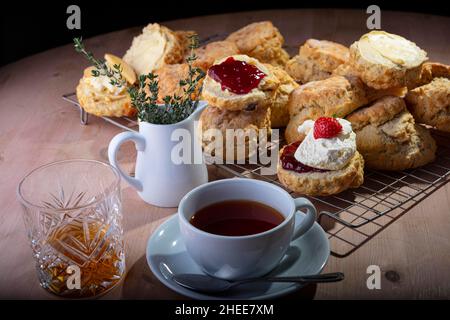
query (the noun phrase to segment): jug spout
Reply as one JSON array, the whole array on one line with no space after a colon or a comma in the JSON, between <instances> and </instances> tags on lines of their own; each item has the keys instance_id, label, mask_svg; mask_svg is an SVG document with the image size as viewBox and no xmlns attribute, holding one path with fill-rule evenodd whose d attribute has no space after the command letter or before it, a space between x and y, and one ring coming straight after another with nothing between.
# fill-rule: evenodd
<instances>
[{"instance_id":1,"label":"jug spout","mask_svg":"<svg viewBox=\"0 0 450 320\"><path fill-rule=\"evenodd\" d=\"M207 106L208 105L206 101L200 100L202 101L199 101L195 111L189 116L189 119L193 121L198 121L200 117L200 116L203 111Z\"/></svg>"}]
</instances>

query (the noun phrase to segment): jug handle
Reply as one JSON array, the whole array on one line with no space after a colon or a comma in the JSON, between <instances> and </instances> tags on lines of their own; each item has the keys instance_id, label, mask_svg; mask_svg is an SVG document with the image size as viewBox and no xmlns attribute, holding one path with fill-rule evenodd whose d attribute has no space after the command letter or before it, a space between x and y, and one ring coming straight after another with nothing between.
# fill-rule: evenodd
<instances>
[{"instance_id":1,"label":"jug handle","mask_svg":"<svg viewBox=\"0 0 450 320\"><path fill-rule=\"evenodd\" d=\"M121 177L128 183L137 190L141 192L143 189L143 185L141 181L126 174L120 167L117 161L117 153L123 143L127 141L133 141L135 144L136 150L141 152L145 150L145 146L146 144L145 139L140 133L134 132L123 132L118 134L110 141L108 149L108 156L110 164L117 169Z\"/></svg>"}]
</instances>

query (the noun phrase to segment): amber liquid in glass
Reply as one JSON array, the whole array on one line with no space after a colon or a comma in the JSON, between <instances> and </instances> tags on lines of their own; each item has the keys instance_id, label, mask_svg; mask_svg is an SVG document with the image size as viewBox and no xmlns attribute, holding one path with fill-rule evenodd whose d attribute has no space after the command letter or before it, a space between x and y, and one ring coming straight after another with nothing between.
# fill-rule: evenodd
<instances>
[{"instance_id":1,"label":"amber liquid in glass","mask_svg":"<svg viewBox=\"0 0 450 320\"><path fill-rule=\"evenodd\" d=\"M60 296L78 298L92 297L106 292L119 282L125 270L123 247L122 241L116 239L108 234L109 225L93 220L88 221L84 220L74 220L69 223L55 229L47 239L44 263L40 265L39 271L47 280L44 287L51 292ZM67 282L72 273L67 273L70 265L77 265L80 270L80 289L69 288Z\"/></svg>"}]
</instances>

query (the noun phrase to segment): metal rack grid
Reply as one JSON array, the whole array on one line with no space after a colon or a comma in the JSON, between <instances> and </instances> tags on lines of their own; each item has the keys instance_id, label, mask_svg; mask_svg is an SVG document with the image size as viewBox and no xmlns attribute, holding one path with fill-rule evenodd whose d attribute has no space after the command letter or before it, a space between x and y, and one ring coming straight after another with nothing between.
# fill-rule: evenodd
<instances>
[{"instance_id":1,"label":"metal rack grid","mask_svg":"<svg viewBox=\"0 0 450 320\"><path fill-rule=\"evenodd\" d=\"M339 194L325 197L308 197L318 209L319 214L318 221L327 233L330 241L332 254L339 257L345 257L353 252L405 213L412 207L450 180L450 136L436 131L431 131L438 145L437 157L434 162L422 167L404 171L388 172L369 170L365 170L365 181L359 188L347 190ZM262 175L260 171L263 166L252 164L245 165L235 164L211 164L218 170L223 177L236 176L261 180L276 184L287 190L293 197L302 196L286 189L278 180L276 173ZM127 117L119 118L101 117L106 121L124 130L137 131L138 125L137 120ZM88 124L88 114L79 106L74 93L63 95L63 99L79 108L81 123ZM265 170L270 170L267 166Z\"/></svg>"}]
</instances>

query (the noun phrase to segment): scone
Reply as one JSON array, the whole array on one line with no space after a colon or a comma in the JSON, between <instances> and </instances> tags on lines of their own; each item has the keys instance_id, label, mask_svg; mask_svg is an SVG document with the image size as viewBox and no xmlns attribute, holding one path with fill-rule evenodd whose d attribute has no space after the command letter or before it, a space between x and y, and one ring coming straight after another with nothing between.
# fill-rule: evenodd
<instances>
[{"instance_id":1,"label":"scone","mask_svg":"<svg viewBox=\"0 0 450 320\"><path fill-rule=\"evenodd\" d=\"M385 89L395 87L404 87L416 82L420 75L422 63L427 60L427 53L421 49L414 43L402 37L382 31L371 31L352 44L350 48L350 58L349 62L358 75L367 85L376 89Z\"/></svg>"},{"instance_id":2,"label":"scone","mask_svg":"<svg viewBox=\"0 0 450 320\"><path fill-rule=\"evenodd\" d=\"M427 84L416 88L408 92L405 98L406 103L409 110L412 114L416 122L423 123L435 127L439 130L450 132L450 80L446 78L436 78Z\"/></svg>"},{"instance_id":3,"label":"scone","mask_svg":"<svg viewBox=\"0 0 450 320\"><path fill-rule=\"evenodd\" d=\"M159 90L158 91L158 102L163 103L165 96L175 96L173 95L182 96L184 95L183 88L179 85L180 80L188 78L189 72L189 67L187 63L183 63L177 64L164 65L158 69L154 72L157 77ZM200 87L203 80L200 80L198 88Z\"/></svg>"},{"instance_id":4,"label":"scone","mask_svg":"<svg viewBox=\"0 0 450 320\"><path fill-rule=\"evenodd\" d=\"M349 122L343 119L338 119L322 117L315 121L309 120L299 127L299 131L307 134L302 142L298 141L288 145L281 149L277 169L278 177L281 183L289 189L300 194L315 196L325 196L335 194L350 188L356 188L364 182L364 159L356 149L355 135Z\"/></svg>"},{"instance_id":5,"label":"scone","mask_svg":"<svg viewBox=\"0 0 450 320\"><path fill-rule=\"evenodd\" d=\"M190 54L191 50L190 45L191 45L191 41L190 37L196 34L196 32L195 31L177 30L172 32L174 33L174 34L177 39L179 46L180 46L183 53L183 57L185 57ZM183 58L181 62L184 62L184 58Z\"/></svg>"},{"instance_id":6,"label":"scone","mask_svg":"<svg viewBox=\"0 0 450 320\"><path fill-rule=\"evenodd\" d=\"M406 95L407 91L407 87L392 87L384 89L376 89L365 85L366 96L369 103L385 96L393 96L402 97L402 98ZM348 62L337 67L332 73L334 75L338 75L348 77L358 77L357 73Z\"/></svg>"},{"instance_id":7,"label":"scone","mask_svg":"<svg viewBox=\"0 0 450 320\"><path fill-rule=\"evenodd\" d=\"M226 57L239 54L239 50L235 43L230 41L215 41L208 44L195 50L197 57L193 64L193 65L202 69L206 71L213 65L216 60L220 60Z\"/></svg>"},{"instance_id":8,"label":"scone","mask_svg":"<svg viewBox=\"0 0 450 320\"><path fill-rule=\"evenodd\" d=\"M142 33L133 39L131 46L127 51L123 57L123 60L133 67L138 75L147 74L162 66L164 64L181 63L186 52L186 41L181 40L188 34L178 33L178 34L168 28L155 23L154 24L150 24L143 28Z\"/></svg>"},{"instance_id":9,"label":"scone","mask_svg":"<svg viewBox=\"0 0 450 320\"><path fill-rule=\"evenodd\" d=\"M450 79L450 66L444 64L433 62L425 62L421 68L420 78L416 82L411 84L409 87L411 89L428 84L436 78L445 78Z\"/></svg>"},{"instance_id":10,"label":"scone","mask_svg":"<svg viewBox=\"0 0 450 320\"><path fill-rule=\"evenodd\" d=\"M127 89L131 85L136 81L136 76L132 68L119 58L106 53L105 57L106 63L112 68L114 64L120 65L123 78L127 81L125 85L117 86L110 83L110 79L106 76L102 75L95 77L92 73L95 67L85 68L83 76L80 80L76 90L77 99L82 108L87 112L99 116L111 116L115 117L128 116L134 116L137 112L131 105L131 99Z\"/></svg>"},{"instance_id":11,"label":"scone","mask_svg":"<svg viewBox=\"0 0 450 320\"><path fill-rule=\"evenodd\" d=\"M359 78L353 77L334 76L324 80L310 82L301 86L293 91L290 96L288 104L288 110L291 117L285 132L285 137L288 143L302 140L304 136L296 129L306 120L310 119L314 120L320 117L344 117L356 109L368 103L364 85Z\"/></svg>"},{"instance_id":12,"label":"scone","mask_svg":"<svg viewBox=\"0 0 450 320\"><path fill-rule=\"evenodd\" d=\"M352 65L348 62L347 62L340 65L335 69L332 71L332 75L348 76L359 77L358 73L353 69Z\"/></svg>"},{"instance_id":13,"label":"scone","mask_svg":"<svg viewBox=\"0 0 450 320\"><path fill-rule=\"evenodd\" d=\"M299 48L299 54L288 61L285 67L286 71L297 81L301 83L306 83L312 81L322 80L328 78L336 68L348 61L349 57L349 49L342 45L331 41L323 40L309 39Z\"/></svg>"},{"instance_id":14,"label":"scone","mask_svg":"<svg viewBox=\"0 0 450 320\"><path fill-rule=\"evenodd\" d=\"M209 106L202 112L200 119L200 126L202 134L202 143L205 154L209 155L228 162L243 161L254 155L257 151L258 147L259 135L262 134L266 137L270 135L271 131L270 124L270 108L258 106L253 111L231 111Z\"/></svg>"},{"instance_id":15,"label":"scone","mask_svg":"<svg viewBox=\"0 0 450 320\"><path fill-rule=\"evenodd\" d=\"M365 161L366 167L373 169L384 170L401 170L419 167L433 161L435 157L436 145L434 140L427 129L415 123L414 119L407 109L403 100L398 97L383 97L372 104L356 111L349 115L346 119L351 122L356 134L356 139L358 151L363 155Z\"/></svg>"},{"instance_id":16,"label":"scone","mask_svg":"<svg viewBox=\"0 0 450 320\"><path fill-rule=\"evenodd\" d=\"M252 23L230 34L227 38L227 40L234 42L241 53L255 58L264 63L269 63L276 66L284 66L289 58L288 54L282 47L284 43L284 39L280 32L270 21L265 21L259 22Z\"/></svg>"},{"instance_id":17,"label":"scone","mask_svg":"<svg viewBox=\"0 0 450 320\"><path fill-rule=\"evenodd\" d=\"M285 69L290 76L300 83L303 84L313 81L323 80L329 78L331 75L331 73L324 70L316 63L303 57L299 55L296 55L287 62L285 66Z\"/></svg>"},{"instance_id":18,"label":"scone","mask_svg":"<svg viewBox=\"0 0 450 320\"><path fill-rule=\"evenodd\" d=\"M269 108L271 109L271 128L277 128L286 127L289 121L289 112L287 107L290 95L292 91L299 87L299 86L282 68L273 66L267 64L267 67L272 71L274 75L278 80L279 84L273 95L269 104Z\"/></svg>"},{"instance_id":19,"label":"scone","mask_svg":"<svg viewBox=\"0 0 450 320\"><path fill-rule=\"evenodd\" d=\"M255 106L267 106L279 83L277 79L272 72L263 64L257 60L246 55L234 55L217 61L208 71L203 83L202 98L207 101L209 105L231 111L243 110L248 108L252 109Z\"/></svg>"}]
</instances>

